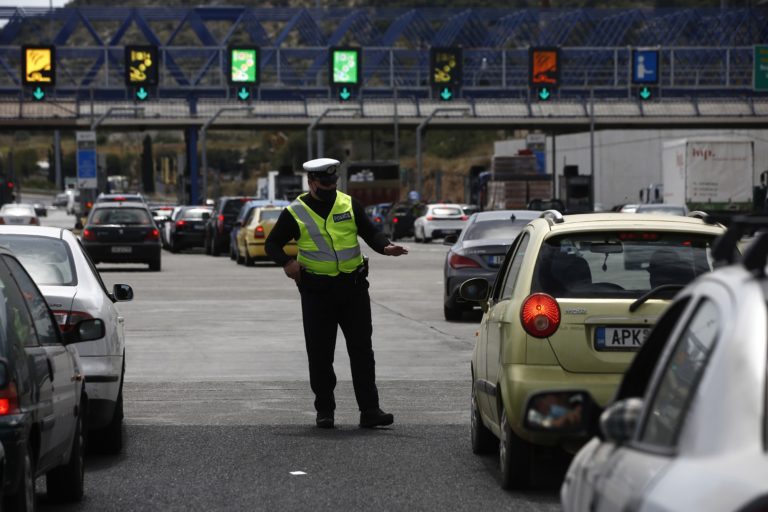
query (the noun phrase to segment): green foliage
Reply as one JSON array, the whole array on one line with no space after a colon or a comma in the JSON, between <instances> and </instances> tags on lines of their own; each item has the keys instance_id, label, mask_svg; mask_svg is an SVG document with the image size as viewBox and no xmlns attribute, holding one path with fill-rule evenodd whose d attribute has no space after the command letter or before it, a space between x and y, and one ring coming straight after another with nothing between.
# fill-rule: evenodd
<instances>
[{"instance_id":1,"label":"green foliage","mask_svg":"<svg viewBox=\"0 0 768 512\"><path fill-rule=\"evenodd\" d=\"M212 148L207 150L207 157L208 167L211 169L216 169L223 172L230 173L241 172L242 168L242 164L240 163L241 155L240 150L228 149Z\"/></svg>"},{"instance_id":2,"label":"green foliage","mask_svg":"<svg viewBox=\"0 0 768 512\"><path fill-rule=\"evenodd\" d=\"M13 151L13 171L16 176L21 177L28 176L35 173L38 170L37 165L38 157L36 149L26 148Z\"/></svg>"}]
</instances>

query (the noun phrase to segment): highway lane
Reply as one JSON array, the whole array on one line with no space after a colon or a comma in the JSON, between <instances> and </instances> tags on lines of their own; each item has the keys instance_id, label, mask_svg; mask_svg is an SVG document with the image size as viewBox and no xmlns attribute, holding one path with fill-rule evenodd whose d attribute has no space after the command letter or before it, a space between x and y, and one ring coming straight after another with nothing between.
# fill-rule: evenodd
<instances>
[{"instance_id":1,"label":"highway lane","mask_svg":"<svg viewBox=\"0 0 768 512\"><path fill-rule=\"evenodd\" d=\"M337 428L331 431L316 430L307 373L298 292L280 269L268 263L246 269L223 256L213 258L196 249L178 254L163 252L162 272L150 272L142 265L98 265L106 284L127 283L134 287L135 301L119 305L126 318L127 343L125 449L118 457L91 455L87 460L85 501L75 506L53 507L40 495L43 510L439 510L558 510L557 490L564 467L562 461L540 460L534 491L508 493L498 488L496 456L473 456L469 446L469 360L478 324L474 321L445 322L442 315L442 266L446 248L437 242L423 246L407 242L412 254L395 259L370 252L374 345L382 407L396 415L393 427L376 431L360 430L342 334L337 347ZM74 219L52 209L43 224L70 226Z\"/></svg>"}]
</instances>

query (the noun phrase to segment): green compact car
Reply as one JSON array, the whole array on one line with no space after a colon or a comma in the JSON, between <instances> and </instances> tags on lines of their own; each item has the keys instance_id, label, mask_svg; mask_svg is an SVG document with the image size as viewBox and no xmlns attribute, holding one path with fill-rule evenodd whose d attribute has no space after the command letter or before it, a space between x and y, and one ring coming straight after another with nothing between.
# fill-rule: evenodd
<instances>
[{"instance_id":1,"label":"green compact car","mask_svg":"<svg viewBox=\"0 0 768 512\"><path fill-rule=\"evenodd\" d=\"M725 228L694 218L639 214L630 216L613 213L564 216L552 209L525 226L514 241L492 287L483 279L471 279L461 284L460 293L463 299L480 302L484 312L472 357L471 428L472 448L475 453L489 452L498 447L503 488L526 487L530 482L530 464L534 451L542 446L561 447L573 452L585 442L587 437L550 433L524 428L524 411L531 395L545 391L586 389L600 406L609 402L631 360L656 321L677 291L697 276L712 270L711 246ZM552 403L544 413L555 420L570 421L565 412L573 412L573 405Z\"/></svg>"}]
</instances>

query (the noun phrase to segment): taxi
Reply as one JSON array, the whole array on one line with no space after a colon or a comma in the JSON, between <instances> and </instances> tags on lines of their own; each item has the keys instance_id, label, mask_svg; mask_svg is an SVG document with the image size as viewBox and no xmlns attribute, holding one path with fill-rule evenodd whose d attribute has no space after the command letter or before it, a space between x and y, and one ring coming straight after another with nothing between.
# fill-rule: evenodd
<instances>
[{"instance_id":1,"label":"taxi","mask_svg":"<svg viewBox=\"0 0 768 512\"><path fill-rule=\"evenodd\" d=\"M542 447L561 447L574 452L588 439L525 428L525 409L530 396L544 392L575 389L586 390L601 407L611 399L624 372L674 295L697 276L712 270L711 247L724 228L696 218L643 214L628 215L615 213L564 216L550 209L524 227L513 243L492 287L481 277L463 282L459 292L465 300L476 300L484 310L472 357L471 438L474 453L483 453L498 448L503 488L523 488L529 485L534 452ZM547 404L557 410L569 410L562 404Z\"/></svg>"},{"instance_id":2,"label":"taxi","mask_svg":"<svg viewBox=\"0 0 768 512\"><path fill-rule=\"evenodd\" d=\"M243 263L247 266L253 266L255 261L268 259L265 249L265 241L286 205L282 204L268 204L251 209L237 233L236 241L237 245L238 263ZM286 255L295 257L298 253L298 248L294 239L283 247Z\"/></svg>"}]
</instances>

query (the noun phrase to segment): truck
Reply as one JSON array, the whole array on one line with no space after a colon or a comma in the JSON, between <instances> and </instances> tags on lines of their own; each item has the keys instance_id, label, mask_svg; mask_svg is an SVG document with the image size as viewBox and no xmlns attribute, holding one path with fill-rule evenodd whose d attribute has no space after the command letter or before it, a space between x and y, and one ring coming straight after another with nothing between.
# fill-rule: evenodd
<instances>
[{"instance_id":1,"label":"truck","mask_svg":"<svg viewBox=\"0 0 768 512\"><path fill-rule=\"evenodd\" d=\"M260 199L265 199L270 201L281 200L292 201L301 194L309 190L306 173L302 172L292 173L281 172L274 170L268 172L266 177L259 178L257 184L258 189L255 196Z\"/></svg>"},{"instance_id":2,"label":"truck","mask_svg":"<svg viewBox=\"0 0 768 512\"><path fill-rule=\"evenodd\" d=\"M765 200L755 197L759 188L755 186L754 141L746 138L687 138L664 142L662 149L662 169L663 203L685 205L691 211L703 211L707 213L732 214L753 212L756 204Z\"/></svg>"},{"instance_id":3,"label":"truck","mask_svg":"<svg viewBox=\"0 0 768 512\"><path fill-rule=\"evenodd\" d=\"M501 156L494 155L492 162L492 170L480 174L480 200L484 210L517 209L527 209L529 204L536 200L550 200L553 196L552 176L538 173L536 158L530 151L520 150L517 155Z\"/></svg>"}]
</instances>

